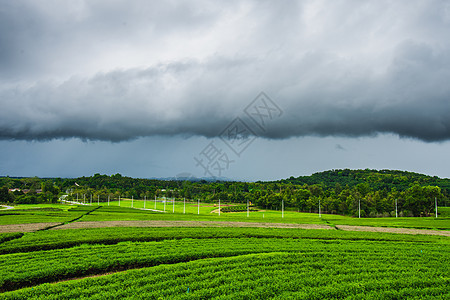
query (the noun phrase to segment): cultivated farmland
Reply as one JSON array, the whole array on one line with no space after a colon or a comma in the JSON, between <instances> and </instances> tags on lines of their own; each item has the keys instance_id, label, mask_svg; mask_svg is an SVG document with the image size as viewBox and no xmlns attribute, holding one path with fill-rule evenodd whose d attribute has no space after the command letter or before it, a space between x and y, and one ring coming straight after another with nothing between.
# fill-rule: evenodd
<instances>
[{"instance_id":1,"label":"cultivated farmland","mask_svg":"<svg viewBox=\"0 0 450 300\"><path fill-rule=\"evenodd\" d=\"M402 221L411 228L427 228L428 230L414 229L420 233L435 232L442 235L402 234L338 230L340 224L369 225L364 228L376 226L376 219L357 219L339 216L309 214L286 212L282 219L279 211L251 211L247 219L247 212L215 213L216 206L204 204L201 208L190 203L184 214L183 203L175 203L175 209L168 204L165 213L115 205L111 201L110 206L58 205L34 207L24 206L20 208L1 212L1 229L16 225L13 220L32 227L37 222L51 224L42 231L0 233L0 299L115 299L119 298L138 299L267 299L323 299L338 298L361 299L449 299L450 269L450 241L448 235L449 218L434 219L412 218ZM379 219L379 225L399 227L401 221L392 219ZM98 228L82 228L88 224L113 224L120 227ZM328 229L301 229L304 224ZM135 199L133 205L144 205ZM66 229L77 224L79 229ZM290 225L295 228L279 228Z\"/></svg>"}]
</instances>

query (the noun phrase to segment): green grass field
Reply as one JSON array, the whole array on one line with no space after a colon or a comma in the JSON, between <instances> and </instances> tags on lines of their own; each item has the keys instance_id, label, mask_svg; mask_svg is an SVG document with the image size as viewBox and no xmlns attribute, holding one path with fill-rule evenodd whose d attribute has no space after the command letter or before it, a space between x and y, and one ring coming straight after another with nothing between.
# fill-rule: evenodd
<instances>
[{"instance_id":1,"label":"green grass field","mask_svg":"<svg viewBox=\"0 0 450 300\"><path fill-rule=\"evenodd\" d=\"M450 266L450 239L446 236L419 235L315 229L222 227L113 227L115 228L54 229L23 233L0 233L0 299L263 299L450 299ZM439 218L397 218L362 219L323 214L321 219L317 214L285 212L283 219L280 211L268 211L244 212L218 214L214 204L200 203L200 209L196 203L166 203L165 212L163 202L156 202L156 211L144 210L144 201L127 199L108 203L85 205L54 204L50 205L21 205L15 209L0 211L0 225L51 222L69 223L88 221L140 221L144 220L167 221L214 221L319 224L332 226L342 224L372 226L405 227L448 230L450 221L444 208ZM146 209L155 209L155 201L145 201Z\"/></svg>"},{"instance_id":2,"label":"green grass field","mask_svg":"<svg viewBox=\"0 0 450 300\"><path fill-rule=\"evenodd\" d=\"M450 260L449 239L445 237L404 235L397 234L263 228L101 228L78 230L49 230L13 237L1 243L0 276L0 299L210 299L296 298L309 299L350 298L359 299L437 299L450 297L448 286L450 282L449 267L445 262ZM94 275L98 277L78 279Z\"/></svg>"},{"instance_id":3,"label":"green grass field","mask_svg":"<svg viewBox=\"0 0 450 300\"><path fill-rule=\"evenodd\" d=\"M92 206L66 205L50 205L21 205L14 209L4 210L0 211L0 225L22 224L33 223L61 222L62 223L71 221L94 209Z\"/></svg>"},{"instance_id":4,"label":"green grass field","mask_svg":"<svg viewBox=\"0 0 450 300\"><path fill-rule=\"evenodd\" d=\"M219 216L217 212L218 206L213 204L200 202L199 209L197 202L174 202L166 202L165 207L163 201L159 200L155 203L155 200L136 200L126 199L120 201L120 207L127 208L144 208L144 201L146 209L152 209L161 211L165 211L165 214L152 214L152 220L182 220L213 221L256 222L283 223L314 224L344 225L411 228L426 229L450 230L450 208L442 208L442 215L437 219L433 217L411 218L355 218L338 215L322 214L322 219L315 213L300 213L292 211L285 211L283 217L281 211L267 210L251 211L247 218L247 212L223 213ZM119 206L119 201L110 201L109 207L107 203L100 203L104 208L82 218L82 221L102 221L125 220L146 220L145 214L137 213L130 213L126 216L122 213L114 212L111 210L107 212L108 207L110 208Z\"/></svg>"},{"instance_id":5,"label":"green grass field","mask_svg":"<svg viewBox=\"0 0 450 300\"><path fill-rule=\"evenodd\" d=\"M440 214L438 218L430 217L415 218L411 217L397 218L356 218L338 215L322 214L321 218L315 213L300 213L292 211L285 211L283 217L281 211L265 210L251 211L247 218L247 212L218 213L218 206L210 203L201 203L199 208L197 202L167 202L164 207L164 202L150 200L146 201L140 200L122 199L119 206L119 201L101 202L99 210L96 202L89 205L48 204L36 205L20 205L11 210L1 210L0 215L0 225L56 222L65 223L80 218L76 221L81 221L154 220L209 221L250 222L285 223L304 224L343 225L385 227L395 227L442 230L450 230L450 208L439 208ZM143 210L145 204L146 209L153 210Z\"/></svg>"}]
</instances>

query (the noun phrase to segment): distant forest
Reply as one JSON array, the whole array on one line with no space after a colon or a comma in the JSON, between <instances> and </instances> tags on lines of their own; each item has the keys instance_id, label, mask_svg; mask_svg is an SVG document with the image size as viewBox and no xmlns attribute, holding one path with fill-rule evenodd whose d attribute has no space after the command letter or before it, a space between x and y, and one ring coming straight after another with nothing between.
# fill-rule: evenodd
<instances>
[{"instance_id":1,"label":"distant forest","mask_svg":"<svg viewBox=\"0 0 450 300\"><path fill-rule=\"evenodd\" d=\"M61 194L69 194L68 199L72 199L92 196L105 202L108 196L112 199L122 198L149 199L166 197L181 199L199 199L206 202L217 202L220 198L222 202L238 203L250 203L256 207L270 209L280 209L283 201L286 209L304 212L317 212L320 204L322 212L355 216L358 215L358 206L361 205L361 216L370 217L395 216L395 203L397 202L399 216L428 216L433 213L436 198L439 206L447 206L450 193L450 180L411 172L387 170L357 170L343 169L316 173L309 176L292 177L278 181L262 182L209 181L203 180L188 181L147 179L137 179L116 174L111 176L96 174L90 177L68 178L20 178L0 177L0 203L55 203Z\"/></svg>"}]
</instances>

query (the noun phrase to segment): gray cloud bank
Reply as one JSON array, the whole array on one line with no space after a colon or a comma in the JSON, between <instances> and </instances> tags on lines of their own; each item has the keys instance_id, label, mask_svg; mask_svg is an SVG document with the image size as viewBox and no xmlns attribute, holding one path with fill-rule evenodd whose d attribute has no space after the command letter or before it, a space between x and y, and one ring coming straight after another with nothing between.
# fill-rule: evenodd
<instances>
[{"instance_id":1,"label":"gray cloud bank","mask_svg":"<svg viewBox=\"0 0 450 300\"><path fill-rule=\"evenodd\" d=\"M243 110L260 91L265 91L285 112L257 135L274 139L308 135L357 137L386 133L428 141L450 140L450 4L445 1L351 1L341 2L301 1L294 4L252 1L207 4L202 2L171 4L141 4L146 8L98 2L77 7L32 6L31 2L16 1L13 5L9 1L0 12L0 139L43 140L75 137L87 140L121 141L152 135L216 136L236 117L243 115Z\"/></svg>"}]
</instances>

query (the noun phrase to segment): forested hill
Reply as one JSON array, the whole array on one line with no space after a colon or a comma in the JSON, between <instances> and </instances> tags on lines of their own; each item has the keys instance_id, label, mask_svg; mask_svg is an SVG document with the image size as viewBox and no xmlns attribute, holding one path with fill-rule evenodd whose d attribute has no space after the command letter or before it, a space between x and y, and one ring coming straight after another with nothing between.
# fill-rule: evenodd
<instances>
[{"instance_id":1,"label":"forested hill","mask_svg":"<svg viewBox=\"0 0 450 300\"><path fill-rule=\"evenodd\" d=\"M339 169L315 173L309 176L290 177L289 179L280 180L275 182L282 183L291 183L295 185L320 185L325 189L333 189L337 186L344 188L348 185L349 189L363 183L368 184L372 190L385 190L390 191L394 188L398 191L405 191L414 184L435 186L439 186L445 195L450 195L450 179L444 178L434 177L418 173L394 170L373 170L367 169L361 170Z\"/></svg>"},{"instance_id":2,"label":"forested hill","mask_svg":"<svg viewBox=\"0 0 450 300\"><path fill-rule=\"evenodd\" d=\"M394 216L396 206L400 216L429 216L435 210L435 199L440 206L446 206L450 193L450 180L409 172L385 170L352 170L344 169L316 173L310 176L304 176L271 182L242 182L220 181L213 182L203 181L183 181L130 178L117 174L111 176L97 174L93 176L68 179L56 178L41 179L36 177L30 178L18 178L0 177L0 203L30 204L57 201L60 195L68 193L67 199L76 199L81 196L104 202L108 199L129 198L135 199L172 198L200 199L205 202L215 202L220 201L238 203L250 203L264 209L279 209L282 204L287 208L308 212L316 212L320 204L322 212L350 215L373 216Z\"/></svg>"}]
</instances>

